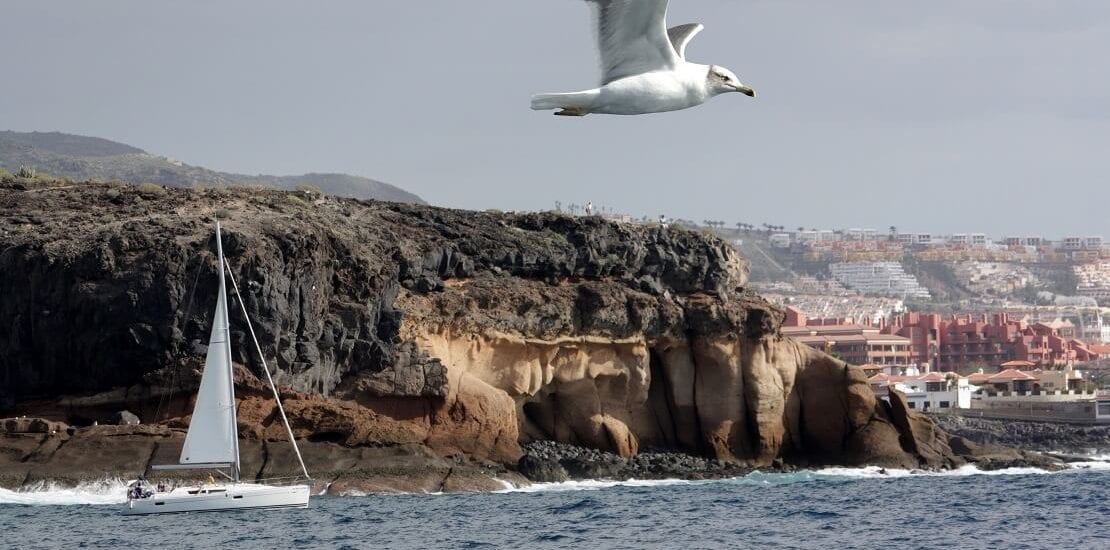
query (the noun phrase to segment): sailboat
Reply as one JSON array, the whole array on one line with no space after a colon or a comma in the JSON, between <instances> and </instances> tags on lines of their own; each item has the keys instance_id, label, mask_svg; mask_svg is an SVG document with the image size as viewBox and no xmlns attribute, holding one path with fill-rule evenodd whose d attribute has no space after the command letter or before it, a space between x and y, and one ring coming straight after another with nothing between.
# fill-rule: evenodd
<instances>
[{"instance_id":1,"label":"sailboat","mask_svg":"<svg viewBox=\"0 0 1110 550\"><path fill-rule=\"evenodd\" d=\"M311 488L306 484L284 486L245 482L241 480L240 461L225 279L225 268L241 307L243 303L236 283L223 254L220 225L217 220L216 233L219 289L205 365L193 413L178 464L152 466L156 470L215 469L230 482L216 483L210 475L209 482L174 488L168 491L154 490L142 480L129 490L126 514L144 514L252 509L303 508L308 506ZM252 326L247 315L247 325L276 401L278 410L306 480L310 479ZM223 469L230 469L231 475L224 474Z\"/></svg>"}]
</instances>

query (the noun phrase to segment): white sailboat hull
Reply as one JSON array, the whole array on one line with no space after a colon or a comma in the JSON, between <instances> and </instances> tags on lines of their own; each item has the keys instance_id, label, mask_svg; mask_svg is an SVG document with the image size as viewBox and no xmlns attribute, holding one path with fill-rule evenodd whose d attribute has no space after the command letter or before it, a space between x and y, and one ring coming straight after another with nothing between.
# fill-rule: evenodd
<instances>
[{"instance_id":1,"label":"white sailboat hull","mask_svg":"<svg viewBox=\"0 0 1110 550\"><path fill-rule=\"evenodd\" d=\"M186 487L179 487L168 493L157 493L147 498L129 499L124 513L128 515L191 512L200 512L257 509L307 508L310 495L308 485L282 486L272 486L249 484L229 484Z\"/></svg>"}]
</instances>

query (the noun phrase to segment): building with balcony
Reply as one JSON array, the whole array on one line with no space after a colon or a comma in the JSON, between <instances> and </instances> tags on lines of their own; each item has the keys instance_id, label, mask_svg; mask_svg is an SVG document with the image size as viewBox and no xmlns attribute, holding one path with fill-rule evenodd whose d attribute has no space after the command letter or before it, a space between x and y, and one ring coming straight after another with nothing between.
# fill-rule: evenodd
<instances>
[{"instance_id":1,"label":"building with balcony","mask_svg":"<svg viewBox=\"0 0 1110 550\"><path fill-rule=\"evenodd\" d=\"M1004 366L1009 362L1017 360L1027 362L1029 367L1058 367L1096 360L1100 357L1087 344L1077 338L1079 334L1074 324L1062 320L1038 323L1011 320L1007 314L1000 313L989 316L985 314L944 317L940 315L912 312L893 317L890 323L881 328L882 332L903 336L910 340L911 358L914 363L928 363L934 370L953 371Z\"/></svg>"},{"instance_id":2,"label":"building with balcony","mask_svg":"<svg viewBox=\"0 0 1110 550\"><path fill-rule=\"evenodd\" d=\"M882 373L869 377L869 383L877 396L885 397L892 388L904 394L909 408L924 411L945 411L953 409L969 409L971 405L973 387L965 377L958 377L951 373L930 372L922 375L915 373L908 375L890 375Z\"/></svg>"},{"instance_id":3,"label":"building with balcony","mask_svg":"<svg viewBox=\"0 0 1110 550\"><path fill-rule=\"evenodd\" d=\"M875 262L846 262L834 263L829 265L830 272L833 278L845 286L863 294L878 295L902 298L909 298L930 299L930 292L919 283L915 276L906 273L900 263L887 261L877 261Z\"/></svg>"},{"instance_id":4,"label":"building with balcony","mask_svg":"<svg viewBox=\"0 0 1110 550\"><path fill-rule=\"evenodd\" d=\"M903 367L914 366L909 339L896 335L882 334L879 327L863 324L846 323L843 319L809 321L799 309L787 307L787 320L781 328L782 334L806 345L838 357L851 364L858 365L898 366Z\"/></svg>"},{"instance_id":5,"label":"building with balcony","mask_svg":"<svg viewBox=\"0 0 1110 550\"><path fill-rule=\"evenodd\" d=\"M789 248L792 243L792 239L790 233L777 233L772 235L767 239L772 247L781 248Z\"/></svg>"}]
</instances>

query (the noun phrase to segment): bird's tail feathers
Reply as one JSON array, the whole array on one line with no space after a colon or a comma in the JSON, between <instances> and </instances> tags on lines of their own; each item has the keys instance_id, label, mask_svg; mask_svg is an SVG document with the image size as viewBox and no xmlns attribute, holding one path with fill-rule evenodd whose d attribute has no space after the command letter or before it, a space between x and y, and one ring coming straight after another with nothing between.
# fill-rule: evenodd
<instances>
[{"instance_id":1,"label":"bird's tail feathers","mask_svg":"<svg viewBox=\"0 0 1110 550\"><path fill-rule=\"evenodd\" d=\"M589 109L592 105L594 94L589 92L575 92L571 93L556 93L536 94L531 97L531 109L536 110L569 109L574 110Z\"/></svg>"}]
</instances>

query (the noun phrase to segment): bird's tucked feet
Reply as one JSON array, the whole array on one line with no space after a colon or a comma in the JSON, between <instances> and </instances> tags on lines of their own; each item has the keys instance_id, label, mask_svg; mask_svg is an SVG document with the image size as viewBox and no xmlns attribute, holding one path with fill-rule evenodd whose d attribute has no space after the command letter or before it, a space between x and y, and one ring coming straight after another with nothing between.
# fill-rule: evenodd
<instances>
[{"instance_id":1,"label":"bird's tucked feet","mask_svg":"<svg viewBox=\"0 0 1110 550\"><path fill-rule=\"evenodd\" d=\"M583 117L589 114L589 111L583 108L573 107L569 108L564 108L559 111L554 113L555 116L562 116Z\"/></svg>"}]
</instances>

